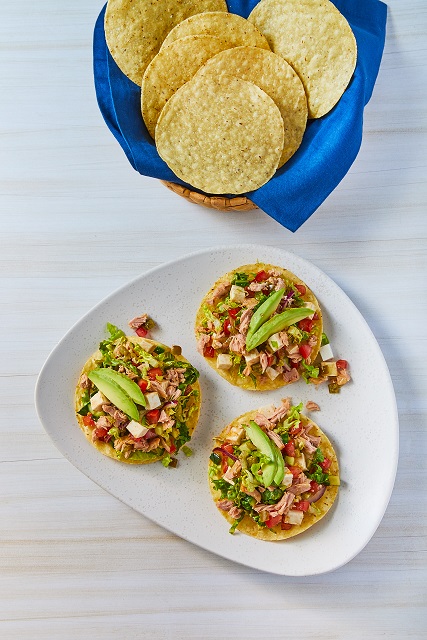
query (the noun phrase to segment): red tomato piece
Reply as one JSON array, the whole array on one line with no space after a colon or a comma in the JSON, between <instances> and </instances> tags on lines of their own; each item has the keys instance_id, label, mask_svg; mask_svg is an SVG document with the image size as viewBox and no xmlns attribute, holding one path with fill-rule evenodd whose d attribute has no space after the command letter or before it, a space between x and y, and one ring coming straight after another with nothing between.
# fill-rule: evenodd
<instances>
[{"instance_id":1,"label":"red tomato piece","mask_svg":"<svg viewBox=\"0 0 427 640\"><path fill-rule=\"evenodd\" d=\"M316 313L318 312L314 313L313 318L312 316L312 321L317 321L319 318L318 314Z\"/></svg>"},{"instance_id":2,"label":"red tomato piece","mask_svg":"<svg viewBox=\"0 0 427 640\"><path fill-rule=\"evenodd\" d=\"M277 516L270 517L269 519L265 521L265 525L269 528L271 528L278 524L282 519L282 517L281 515L277 515Z\"/></svg>"},{"instance_id":3,"label":"red tomato piece","mask_svg":"<svg viewBox=\"0 0 427 640\"><path fill-rule=\"evenodd\" d=\"M302 426L301 423L298 423L298 424L294 426L289 430L289 434L292 436L296 436L300 434L302 430Z\"/></svg>"},{"instance_id":4,"label":"red tomato piece","mask_svg":"<svg viewBox=\"0 0 427 640\"><path fill-rule=\"evenodd\" d=\"M337 369L341 370L349 368L348 367L348 362L345 360L341 359L336 362Z\"/></svg>"},{"instance_id":5,"label":"red tomato piece","mask_svg":"<svg viewBox=\"0 0 427 640\"><path fill-rule=\"evenodd\" d=\"M260 270L262 271L258 272L254 279L254 281L259 282L257 283L262 282L268 279L268 275L264 270Z\"/></svg>"},{"instance_id":6,"label":"red tomato piece","mask_svg":"<svg viewBox=\"0 0 427 640\"><path fill-rule=\"evenodd\" d=\"M264 288L263 290L262 288L262 293L267 296L271 293L269 288Z\"/></svg>"},{"instance_id":7,"label":"red tomato piece","mask_svg":"<svg viewBox=\"0 0 427 640\"><path fill-rule=\"evenodd\" d=\"M137 383L141 390L141 391L145 392L147 389L149 384L147 380L141 379L137 382Z\"/></svg>"},{"instance_id":8,"label":"red tomato piece","mask_svg":"<svg viewBox=\"0 0 427 640\"><path fill-rule=\"evenodd\" d=\"M153 424L157 423L160 415L160 409L156 408L149 411L145 414L147 421L149 424Z\"/></svg>"},{"instance_id":9,"label":"red tomato piece","mask_svg":"<svg viewBox=\"0 0 427 640\"><path fill-rule=\"evenodd\" d=\"M293 441L289 441L284 447L285 454L290 457L294 457L295 455L295 446Z\"/></svg>"},{"instance_id":10,"label":"red tomato piece","mask_svg":"<svg viewBox=\"0 0 427 640\"><path fill-rule=\"evenodd\" d=\"M236 308L232 308L228 309L228 315L232 318L236 318L241 309L241 307L234 307Z\"/></svg>"},{"instance_id":11,"label":"red tomato piece","mask_svg":"<svg viewBox=\"0 0 427 640\"><path fill-rule=\"evenodd\" d=\"M170 446L169 444L170 450L170 452L168 453L172 454L176 452L177 448L175 444L176 443L171 442Z\"/></svg>"},{"instance_id":12,"label":"red tomato piece","mask_svg":"<svg viewBox=\"0 0 427 640\"><path fill-rule=\"evenodd\" d=\"M205 346L203 352L204 357L210 358L214 358L215 356L215 351L213 347L211 346Z\"/></svg>"},{"instance_id":13,"label":"red tomato piece","mask_svg":"<svg viewBox=\"0 0 427 640\"><path fill-rule=\"evenodd\" d=\"M292 524L282 521L281 525L281 529L284 530L290 530L292 528Z\"/></svg>"},{"instance_id":14,"label":"red tomato piece","mask_svg":"<svg viewBox=\"0 0 427 640\"><path fill-rule=\"evenodd\" d=\"M232 444L226 444L222 446L222 449L229 453L234 454L234 449Z\"/></svg>"},{"instance_id":15,"label":"red tomato piece","mask_svg":"<svg viewBox=\"0 0 427 640\"><path fill-rule=\"evenodd\" d=\"M287 467L294 478L296 478L301 474L302 470L300 467L290 465L292 466L287 466Z\"/></svg>"},{"instance_id":16,"label":"red tomato piece","mask_svg":"<svg viewBox=\"0 0 427 640\"><path fill-rule=\"evenodd\" d=\"M230 335L231 327L231 322L230 318L228 318L224 321L223 330L225 335L228 336Z\"/></svg>"},{"instance_id":17,"label":"red tomato piece","mask_svg":"<svg viewBox=\"0 0 427 640\"><path fill-rule=\"evenodd\" d=\"M83 423L85 426L94 427L96 426L91 414L89 413L85 416L83 416Z\"/></svg>"},{"instance_id":18,"label":"red tomato piece","mask_svg":"<svg viewBox=\"0 0 427 640\"><path fill-rule=\"evenodd\" d=\"M157 367L148 370L148 376L150 380L156 380L157 377L163 375L161 368Z\"/></svg>"},{"instance_id":19,"label":"red tomato piece","mask_svg":"<svg viewBox=\"0 0 427 640\"><path fill-rule=\"evenodd\" d=\"M310 491L311 493L315 493L319 490L321 485L316 482L317 481L312 480L310 484L311 486Z\"/></svg>"},{"instance_id":20,"label":"red tomato piece","mask_svg":"<svg viewBox=\"0 0 427 640\"><path fill-rule=\"evenodd\" d=\"M310 505L309 501L303 500L300 501L300 502L295 505L294 506L295 509L298 510L305 512L307 511Z\"/></svg>"},{"instance_id":21,"label":"red tomato piece","mask_svg":"<svg viewBox=\"0 0 427 640\"><path fill-rule=\"evenodd\" d=\"M320 461L320 465L323 471L327 471L330 467L332 462L331 461L329 458L324 458L324 459L321 463Z\"/></svg>"},{"instance_id":22,"label":"red tomato piece","mask_svg":"<svg viewBox=\"0 0 427 640\"><path fill-rule=\"evenodd\" d=\"M140 337L144 337L148 334L148 330L142 326L140 327L139 327L135 330L136 334Z\"/></svg>"},{"instance_id":23,"label":"red tomato piece","mask_svg":"<svg viewBox=\"0 0 427 640\"><path fill-rule=\"evenodd\" d=\"M272 366L275 360L275 358L274 354L267 354L268 364L268 366Z\"/></svg>"},{"instance_id":24,"label":"red tomato piece","mask_svg":"<svg viewBox=\"0 0 427 640\"><path fill-rule=\"evenodd\" d=\"M299 348L299 352L304 359L307 359L310 355L312 351L312 347L307 344L301 344Z\"/></svg>"},{"instance_id":25,"label":"red tomato piece","mask_svg":"<svg viewBox=\"0 0 427 640\"><path fill-rule=\"evenodd\" d=\"M298 327L303 331L305 331L309 333L311 332L313 328L314 322L313 320L308 318L304 318L298 322Z\"/></svg>"},{"instance_id":26,"label":"red tomato piece","mask_svg":"<svg viewBox=\"0 0 427 640\"><path fill-rule=\"evenodd\" d=\"M294 284L295 288L297 289L301 296L303 296L305 295L307 290L305 286L300 284Z\"/></svg>"},{"instance_id":27,"label":"red tomato piece","mask_svg":"<svg viewBox=\"0 0 427 640\"><path fill-rule=\"evenodd\" d=\"M298 369L299 367L299 363L297 362L291 362L289 363L291 368L294 369Z\"/></svg>"},{"instance_id":28,"label":"red tomato piece","mask_svg":"<svg viewBox=\"0 0 427 640\"><path fill-rule=\"evenodd\" d=\"M102 427L99 427L95 428L95 435L98 439L102 439L106 436L108 435L108 431L106 428Z\"/></svg>"}]
</instances>

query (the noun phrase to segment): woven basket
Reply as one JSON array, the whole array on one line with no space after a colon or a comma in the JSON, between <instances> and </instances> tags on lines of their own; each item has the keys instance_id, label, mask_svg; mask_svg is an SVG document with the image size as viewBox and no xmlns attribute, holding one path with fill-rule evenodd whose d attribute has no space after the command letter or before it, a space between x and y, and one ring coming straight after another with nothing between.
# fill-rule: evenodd
<instances>
[{"instance_id":1,"label":"woven basket","mask_svg":"<svg viewBox=\"0 0 427 640\"><path fill-rule=\"evenodd\" d=\"M223 211L246 211L256 209L257 207L253 202L244 196L229 198L221 196L208 196L199 192L190 190L176 183L165 181L161 181L166 187L178 195L193 203L201 205L210 208Z\"/></svg>"}]
</instances>

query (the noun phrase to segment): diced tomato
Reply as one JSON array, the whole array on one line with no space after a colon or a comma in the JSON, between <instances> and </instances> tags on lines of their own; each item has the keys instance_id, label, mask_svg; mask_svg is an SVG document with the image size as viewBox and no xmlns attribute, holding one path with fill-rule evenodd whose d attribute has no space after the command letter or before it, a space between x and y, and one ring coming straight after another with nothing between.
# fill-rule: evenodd
<instances>
[{"instance_id":1,"label":"diced tomato","mask_svg":"<svg viewBox=\"0 0 427 640\"><path fill-rule=\"evenodd\" d=\"M163 375L162 369L158 367L156 367L148 370L148 376L150 380L156 380L157 377Z\"/></svg>"},{"instance_id":2,"label":"diced tomato","mask_svg":"<svg viewBox=\"0 0 427 640\"><path fill-rule=\"evenodd\" d=\"M275 358L274 354L267 354L268 364L268 366L272 366L273 362L274 362Z\"/></svg>"},{"instance_id":3,"label":"diced tomato","mask_svg":"<svg viewBox=\"0 0 427 640\"><path fill-rule=\"evenodd\" d=\"M337 369L341 370L349 368L348 367L348 362L345 360L341 359L336 362Z\"/></svg>"},{"instance_id":4,"label":"diced tomato","mask_svg":"<svg viewBox=\"0 0 427 640\"><path fill-rule=\"evenodd\" d=\"M144 337L148 334L148 330L142 326L140 327L138 327L135 331L138 336L143 338Z\"/></svg>"},{"instance_id":5,"label":"diced tomato","mask_svg":"<svg viewBox=\"0 0 427 640\"><path fill-rule=\"evenodd\" d=\"M292 524L282 521L281 525L281 529L284 530L290 530L292 528Z\"/></svg>"},{"instance_id":6,"label":"diced tomato","mask_svg":"<svg viewBox=\"0 0 427 640\"><path fill-rule=\"evenodd\" d=\"M211 346L205 346L203 352L204 357L210 358L214 358L215 356L215 351L213 347Z\"/></svg>"},{"instance_id":7,"label":"diced tomato","mask_svg":"<svg viewBox=\"0 0 427 640\"><path fill-rule=\"evenodd\" d=\"M305 286L300 284L294 284L295 288L297 289L300 294L300 295L304 296L305 295L307 290Z\"/></svg>"},{"instance_id":8,"label":"diced tomato","mask_svg":"<svg viewBox=\"0 0 427 640\"><path fill-rule=\"evenodd\" d=\"M309 501L303 500L301 500L301 501L293 506L296 510L299 510L305 512L307 511L310 505Z\"/></svg>"},{"instance_id":9,"label":"diced tomato","mask_svg":"<svg viewBox=\"0 0 427 640\"><path fill-rule=\"evenodd\" d=\"M102 427L99 427L95 428L95 435L98 439L102 439L106 436L108 435L108 431L106 428Z\"/></svg>"},{"instance_id":10,"label":"diced tomato","mask_svg":"<svg viewBox=\"0 0 427 640\"><path fill-rule=\"evenodd\" d=\"M278 524L282 519L282 517L281 515L277 515L272 517L265 521L265 525L269 528L271 528Z\"/></svg>"},{"instance_id":11,"label":"diced tomato","mask_svg":"<svg viewBox=\"0 0 427 640\"><path fill-rule=\"evenodd\" d=\"M298 322L298 327L303 331L305 331L309 333L312 331L314 323L313 319L305 318Z\"/></svg>"},{"instance_id":12,"label":"diced tomato","mask_svg":"<svg viewBox=\"0 0 427 640\"><path fill-rule=\"evenodd\" d=\"M225 474L228 468L228 457L222 454L222 467L221 465L222 470L222 474Z\"/></svg>"},{"instance_id":13,"label":"diced tomato","mask_svg":"<svg viewBox=\"0 0 427 640\"><path fill-rule=\"evenodd\" d=\"M317 321L319 318L318 314L316 313L318 312L314 313L313 318L312 316L312 321Z\"/></svg>"},{"instance_id":14,"label":"diced tomato","mask_svg":"<svg viewBox=\"0 0 427 640\"><path fill-rule=\"evenodd\" d=\"M331 464L331 460L328 458L324 458L324 459L321 463L320 461L320 465L323 471L327 471L330 468Z\"/></svg>"},{"instance_id":15,"label":"diced tomato","mask_svg":"<svg viewBox=\"0 0 427 640\"><path fill-rule=\"evenodd\" d=\"M270 293L270 289L266 287L267 288L262 289L262 293L266 296L268 296Z\"/></svg>"},{"instance_id":16,"label":"diced tomato","mask_svg":"<svg viewBox=\"0 0 427 640\"><path fill-rule=\"evenodd\" d=\"M222 449L229 453L234 454L234 449L232 444L226 444L222 446Z\"/></svg>"},{"instance_id":17,"label":"diced tomato","mask_svg":"<svg viewBox=\"0 0 427 640\"><path fill-rule=\"evenodd\" d=\"M149 424L153 424L157 423L160 415L160 409L156 408L149 411L145 414L146 419Z\"/></svg>"},{"instance_id":18,"label":"diced tomato","mask_svg":"<svg viewBox=\"0 0 427 640\"><path fill-rule=\"evenodd\" d=\"M241 307L234 307L236 308L232 308L228 309L228 315L232 318L236 318L241 309Z\"/></svg>"},{"instance_id":19,"label":"diced tomato","mask_svg":"<svg viewBox=\"0 0 427 640\"><path fill-rule=\"evenodd\" d=\"M224 321L223 330L225 335L228 336L230 335L231 326L231 322L230 318L228 318Z\"/></svg>"},{"instance_id":20,"label":"diced tomato","mask_svg":"<svg viewBox=\"0 0 427 640\"><path fill-rule=\"evenodd\" d=\"M289 433L292 436L296 436L300 434L302 430L302 426L301 423L298 423L298 424L290 428Z\"/></svg>"},{"instance_id":21,"label":"diced tomato","mask_svg":"<svg viewBox=\"0 0 427 640\"><path fill-rule=\"evenodd\" d=\"M299 363L297 362L292 362L292 361L289 363L291 368L294 369L298 369L299 367Z\"/></svg>"},{"instance_id":22,"label":"diced tomato","mask_svg":"<svg viewBox=\"0 0 427 640\"><path fill-rule=\"evenodd\" d=\"M85 416L83 416L83 424L86 426L92 427L92 428L96 426L94 421L92 417L92 414L89 413Z\"/></svg>"},{"instance_id":23,"label":"diced tomato","mask_svg":"<svg viewBox=\"0 0 427 640\"><path fill-rule=\"evenodd\" d=\"M144 379L139 379L137 383L141 390L141 391L145 392L147 390L148 386L148 381Z\"/></svg>"},{"instance_id":24,"label":"diced tomato","mask_svg":"<svg viewBox=\"0 0 427 640\"><path fill-rule=\"evenodd\" d=\"M269 276L268 275L264 270L260 270L262 271L258 272L254 279L254 281L259 282L257 283L262 282L268 279Z\"/></svg>"},{"instance_id":25,"label":"diced tomato","mask_svg":"<svg viewBox=\"0 0 427 640\"><path fill-rule=\"evenodd\" d=\"M170 450L169 454L170 453L172 454L176 452L177 448L175 444L176 443L171 442L170 446L169 444Z\"/></svg>"},{"instance_id":26,"label":"diced tomato","mask_svg":"<svg viewBox=\"0 0 427 640\"><path fill-rule=\"evenodd\" d=\"M295 446L293 441L289 441L284 447L285 454L290 457L294 457L295 455Z\"/></svg>"},{"instance_id":27,"label":"diced tomato","mask_svg":"<svg viewBox=\"0 0 427 640\"><path fill-rule=\"evenodd\" d=\"M296 478L301 474L302 470L300 467L290 465L292 466L287 466L287 467L294 478Z\"/></svg>"},{"instance_id":28,"label":"diced tomato","mask_svg":"<svg viewBox=\"0 0 427 640\"><path fill-rule=\"evenodd\" d=\"M312 347L310 345L306 344L302 344L299 348L299 352L304 359L307 359L310 355L312 351Z\"/></svg>"},{"instance_id":29,"label":"diced tomato","mask_svg":"<svg viewBox=\"0 0 427 640\"><path fill-rule=\"evenodd\" d=\"M312 493L316 493L320 488L320 483L319 485L316 481L312 480L310 484L311 485L310 492Z\"/></svg>"}]
</instances>

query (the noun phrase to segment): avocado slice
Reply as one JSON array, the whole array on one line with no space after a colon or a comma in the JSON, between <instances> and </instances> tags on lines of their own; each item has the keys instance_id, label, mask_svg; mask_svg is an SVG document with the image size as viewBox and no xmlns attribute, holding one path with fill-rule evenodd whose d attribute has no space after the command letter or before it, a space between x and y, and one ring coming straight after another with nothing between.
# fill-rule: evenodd
<instances>
[{"instance_id":1,"label":"avocado slice","mask_svg":"<svg viewBox=\"0 0 427 640\"><path fill-rule=\"evenodd\" d=\"M283 481L285 473L285 469L284 460L281 452L279 448L273 442L276 452L276 459L277 467L276 474L273 481L278 487Z\"/></svg>"},{"instance_id":2,"label":"avocado slice","mask_svg":"<svg viewBox=\"0 0 427 640\"><path fill-rule=\"evenodd\" d=\"M275 477L277 473L277 465L275 460L266 464L262 468L262 483L265 487L269 487L273 484Z\"/></svg>"},{"instance_id":3,"label":"avocado slice","mask_svg":"<svg viewBox=\"0 0 427 640\"><path fill-rule=\"evenodd\" d=\"M264 486L270 486L274 481L277 471L277 461L274 447L275 445L259 426L251 419L250 424L245 427L247 436L258 450L271 461L262 467L263 474L262 477L262 482Z\"/></svg>"},{"instance_id":4,"label":"avocado slice","mask_svg":"<svg viewBox=\"0 0 427 640\"><path fill-rule=\"evenodd\" d=\"M132 380L125 375L118 372L110 368L101 368L96 370L99 375L114 382L121 387L134 402L145 407L146 405L146 400L139 386Z\"/></svg>"},{"instance_id":5,"label":"avocado slice","mask_svg":"<svg viewBox=\"0 0 427 640\"><path fill-rule=\"evenodd\" d=\"M88 373L88 377L107 398L111 402L120 410L134 420L139 421L139 412L134 402L122 388L112 380L100 375L98 370L93 370Z\"/></svg>"},{"instance_id":6,"label":"avocado slice","mask_svg":"<svg viewBox=\"0 0 427 640\"><path fill-rule=\"evenodd\" d=\"M275 444L254 421L250 421L250 424L246 428L246 432L249 438L259 451L269 458L272 461L263 468L263 483L266 487L272 484L280 485L283 480L285 471L284 461L280 450Z\"/></svg>"}]
</instances>

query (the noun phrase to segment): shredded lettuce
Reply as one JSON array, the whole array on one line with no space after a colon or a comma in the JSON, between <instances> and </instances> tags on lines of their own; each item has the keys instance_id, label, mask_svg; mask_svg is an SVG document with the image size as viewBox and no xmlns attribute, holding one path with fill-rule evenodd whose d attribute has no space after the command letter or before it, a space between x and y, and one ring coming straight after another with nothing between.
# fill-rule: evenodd
<instances>
[{"instance_id":1,"label":"shredded lettuce","mask_svg":"<svg viewBox=\"0 0 427 640\"><path fill-rule=\"evenodd\" d=\"M302 374L302 377L307 381L305 382L309 383L310 378L318 378L319 374L319 367L316 367L312 365L307 364L304 358L303 358L301 362L303 366L304 370Z\"/></svg>"},{"instance_id":2,"label":"shredded lettuce","mask_svg":"<svg viewBox=\"0 0 427 640\"><path fill-rule=\"evenodd\" d=\"M221 321L217 318L216 318L212 312L207 306L208 305L203 305L203 312L206 320L212 322L217 332L221 330L222 324L221 326Z\"/></svg>"},{"instance_id":3,"label":"shredded lettuce","mask_svg":"<svg viewBox=\"0 0 427 640\"><path fill-rule=\"evenodd\" d=\"M111 427L113 428L109 429L108 434L115 438L115 439L120 437L120 433L118 428L116 427Z\"/></svg>"},{"instance_id":4,"label":"shredded lettuce","mask_svg":"<svg viewBox=\"0 0 427 640\"><path fill-rule=\"evenodd\" d=\"M172 461L172 457L170 454L166 454L162 459L161 462L164 467L168 467L171 463Z\"/></svg>"},{"instance_id":5,"label":"shredded lettuce","mask_svg":"<svg viewBox=\"0 0 427 640\"><path fill-rule=\"evenodd\" d=\"M237 286L239 286L245 288L249 283L250 282L249 275L245 273L235 273L232 280L231 284Z\"/></svg>"},{"instance_id":6,"label":"shredded lettuce","mask_svg":"<svg viewBox=\"0 0 427 640\"><path fill-rule=\"evenodd\" d=\"M182 448L182 450L185 456L189 457L193 455L193 452L191 448L185 445Z\"/></svg>"}]
</instances>

